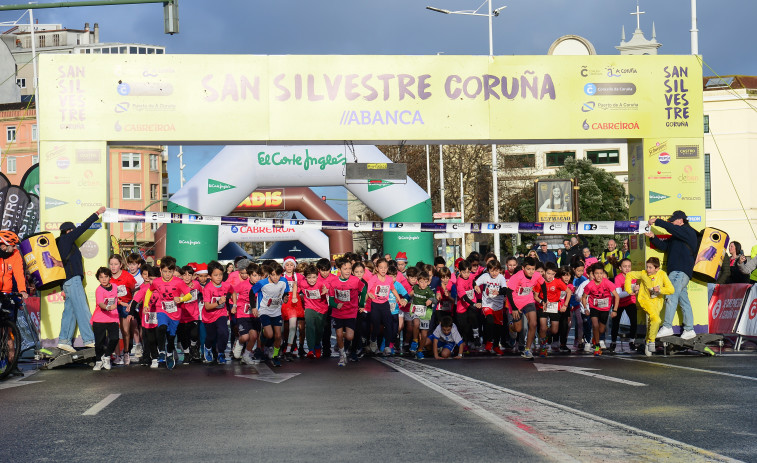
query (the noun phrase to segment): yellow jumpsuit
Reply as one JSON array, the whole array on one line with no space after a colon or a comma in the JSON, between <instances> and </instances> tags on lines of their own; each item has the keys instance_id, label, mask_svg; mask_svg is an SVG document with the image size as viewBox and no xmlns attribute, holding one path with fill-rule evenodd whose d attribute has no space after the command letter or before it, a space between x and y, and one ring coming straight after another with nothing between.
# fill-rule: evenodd
<instances>
[{"instance_id":1,"label":"yellow jumpsuit","mask_svg":"<svg viewBox=\"0 0 757 463\"><path fill-rule=\"evenodd\" d=\"M659 270L653 275L648 275L646 271L634 271L627 273L625 279L624 290L630 294L632 293L632 281L636 279L636 284L640 287L636 297L638 305L648 314L648 321L646 339L647 343L654 342L661 323L660 313L663 307L665 300L664 295L669 295L674 293L674 287L667 275L664 271ZM660 286L660 292L656 297L652 297L649 292L656 286Z\"/></svg>"}]
</instances>

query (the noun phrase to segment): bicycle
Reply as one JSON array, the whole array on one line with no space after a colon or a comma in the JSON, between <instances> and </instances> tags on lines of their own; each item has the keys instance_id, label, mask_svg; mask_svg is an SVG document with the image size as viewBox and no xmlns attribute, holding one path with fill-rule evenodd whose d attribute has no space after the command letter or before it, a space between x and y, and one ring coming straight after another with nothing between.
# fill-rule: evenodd
<instances>
[{"instance_id":1,"label":"bicycle","mask_svg":"<svg viewBox=\"0 0 757 463\"><path fill-rule=\"evenodd\" d=\"M0 308L0 380L6 378L16 367L21 351L21 336L15 323L13 322L10 311L4 308Z\"/></svg>"}]
</instances>

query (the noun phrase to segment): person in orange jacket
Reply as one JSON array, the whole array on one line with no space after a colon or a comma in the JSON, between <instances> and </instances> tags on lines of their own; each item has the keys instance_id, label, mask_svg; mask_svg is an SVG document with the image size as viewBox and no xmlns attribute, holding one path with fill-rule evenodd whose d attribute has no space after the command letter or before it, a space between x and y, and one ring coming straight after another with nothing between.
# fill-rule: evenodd
<instances>
[{"instance_id":1,"label":"person in orange jacket","mask_svg":"<svg viewBox=\"0 0 757 463\"><path fill-rule=\"evenodd\" d=\"M14 292L13 286L15 281L17 292L21 294L24 299L28 297L22 257L16 246L19 242L19 238L13 231L7 230L0 230L0 292L4 295L1 302L5 302L7 295Z\"/></svg>"}]
</instances>

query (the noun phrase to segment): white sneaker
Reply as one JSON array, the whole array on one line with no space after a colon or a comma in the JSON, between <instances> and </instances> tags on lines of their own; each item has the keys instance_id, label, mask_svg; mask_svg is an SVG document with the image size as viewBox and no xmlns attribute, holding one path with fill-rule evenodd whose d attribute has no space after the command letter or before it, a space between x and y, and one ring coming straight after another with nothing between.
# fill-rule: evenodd
<instances>
[{"instance_id":1,"label":"white sneaker","mask_svg":"<svg viewBox=\"0 0 757 463\"><path fill-rule=\"evenodd\" d=\"M696 337L697 335L694 330L684 330L681 335L681 339L684 340L692 339Z\"/></svg>"},{"instance_id":2,"label":"white sneaker","mask_svg":"<svg viewBox=\"0 0 757 463\"><path fill-rule=\"evenodd\" d=\"M342 367L346 366L347 362L347 358L345 354L341 354L339 358L338 365L338 366Z\"/></svg>"},{"instance_id":3,"label":"white sneaker","mask_svg":"<svg viewBox=\"0 0 757 463\"><path fill-rule=\"evenodd\" d=\"M241 357L241 363L243 364L250 365L254 365L255 363L250 351L245 351L243 355Z\"/></svg>"},{"instance_id":4,"label":"white sneaker","mask_svg":"<svg viewBox=\"0 0 757 463\"><path fill-rule=\"evenodd\" d=\"M160 366L159 365L158 359L152 359L150 367L156 369Z\"/></svg>"},{"instance_id":5,"label":"white sneaker","mask_svg":"<svg viewBox=\"0 0 757 463\"><path fill-rule=\"evenodd\" d=\"M95 371L99 371L101 370L103 366L103 362L101 361L97 361L94 366L93 369Z\"/></svg>"},{"instance_id":6,"label":"white sneaker","mask_svg":"<svg viewBox=\"0 0 757 463\"><path fill-rule=\"evenodd\" d=\"M656 336L656 338L666 337L669 336L673 336L674 334L672 327L663 327L665 326L661 327Z\"/></svg>"},{"instance_id":7,"label":"white sneaker","mask_svg":"<svg viewBox=\"0 0 757 463\"><path fill-rule=\"evenodd\" d=\"M648 342L650 343L646 343L645 350L645 355L649 357L653 355L656 349L656 347L655 342Z\"/></svg>"},{"instance_id":8,"label":"white sneaker","mask_svg":"<svg viewBox=\"0 0 757 463\"><path fill-rule=\"evenodd\" d=\"M133 350L134 350L134 355L137 357L141 357L143 354L143 346L140 344L136 344Z\"/></svg>"},{"instance_id":9,"label":"white sneaker","mask_svg":"<svg viewBox=\"0 0 757 463\"><path fill-rule=\"evenodd\" d=\"M123 364L125 365L129 365L130 363L130 355L129 353L125 353L123 356Z\"/></svg>"},{"instance_id":10,"label":"white sneaker","mask_svg":"<svg viewBox=\"0 0 757 463\"><path fill-rule=\"evenodd\" d=\"M606 349L606 346L604 340L600 340L599 342L600 348L605 349Z\"/></svg>"},{"instance_id":11,"label":"white sneaker","mask_svg":"<svg viewBox=\"0 0 757 463\"><path fill-rule=\"evenodd\" d=\"M123 357L119 356L116 356L114 361L113 364L118 365L124 365L124 362ZM108 358L110 364L110 357L109 359Z\"/></svg>"},{"instance_id":12,"label":"white sneaker","mask_svg":"<svg viewBox=\"0 0 757 463\"><path fill-rule=\"evenodd\" d=\"M69 344L59 343L57 346L58 349L68 352L72 353L76 352L76 350L73 346Z\"/></svg>"},{"instance_id":13,"label":"white sneaker","mask_svg":"<svg viewBox=\"0 0 757 463\"><path fill-rule=\"evenodd\" d=\"M589 353L593 352L593 345L589 342L585 342L584 345L584 352L588 352Z\"/></svg>"},{"instance_id":14,"label":"white sneaker","mask_svg":"<svg viewBox=\"0 0 757 463\"><path fill-rule=\"evenodd\" d=\"M235 359L239 359L242 355L243 351L243 346L239 343L238 339L237 341L236 339L232 350L232 354Z\"/></svg>"},{"instance_id":15,"label":"white sneaker","mask_svg":"<svg viewBox=\"0 0 757 463\"><path fill-rule=\"evenodd\" d=\"M379 349L378 348L376 341L372 341L371 343L370 341L370 350L373 354L377 354Z\"/></svg>"},{"instance_id":16,"label":"white sneaker","mask_svg":"<svg viewBox=\"0 0 757 463\"><path fill-rule=\"evenodd\" d=\"M106 370L110 370L111 368L111 361L110 357L106 356L105 355L102 359L102 368Z\"/></svg>"}]
</instances>

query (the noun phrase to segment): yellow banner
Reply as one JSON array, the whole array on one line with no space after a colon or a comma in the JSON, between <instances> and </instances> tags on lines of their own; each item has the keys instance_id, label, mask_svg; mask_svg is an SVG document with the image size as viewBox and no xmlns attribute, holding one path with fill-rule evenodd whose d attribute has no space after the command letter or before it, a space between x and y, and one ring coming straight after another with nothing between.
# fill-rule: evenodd
<instances>
[{"instance_id":1,"label":"yellow banner","mask_svg":"<svg viewBox=\"0 0 757 463\"><path fill-rule=\"evenodd\" d=\"M41 226L42 230L52 232L57 238L61 222L70 221L77 225L82 222L99 208L107 205L107 148L104 142L62 142L42 141L40 156L40 190ZM95 273L98 267L106 265L109 251L109 235L103 224L97 222L77 242L84 260L85 277L84 281L85 291L90 302L90 309L94 310L95 291L99 283L95 277ZM42 293L41 310L41 339L54 339L58 337L64 304L63 298L59 287Z\"/></svg>"},{"instance_id":2,"label":"yellow banner","mask_svg":"<svg viewBox=\"0 0 757 463\"><path fill-rule=\"evenodd\" d=\"M166 141L269 141L286 142L351 140L362 141L399 140L488 140L700 137L703 130L701 68L694 56L499 56L317 56L183 55L47 55L40 56L41 136L57 140Z\"/></svg>"}]
</instances>

